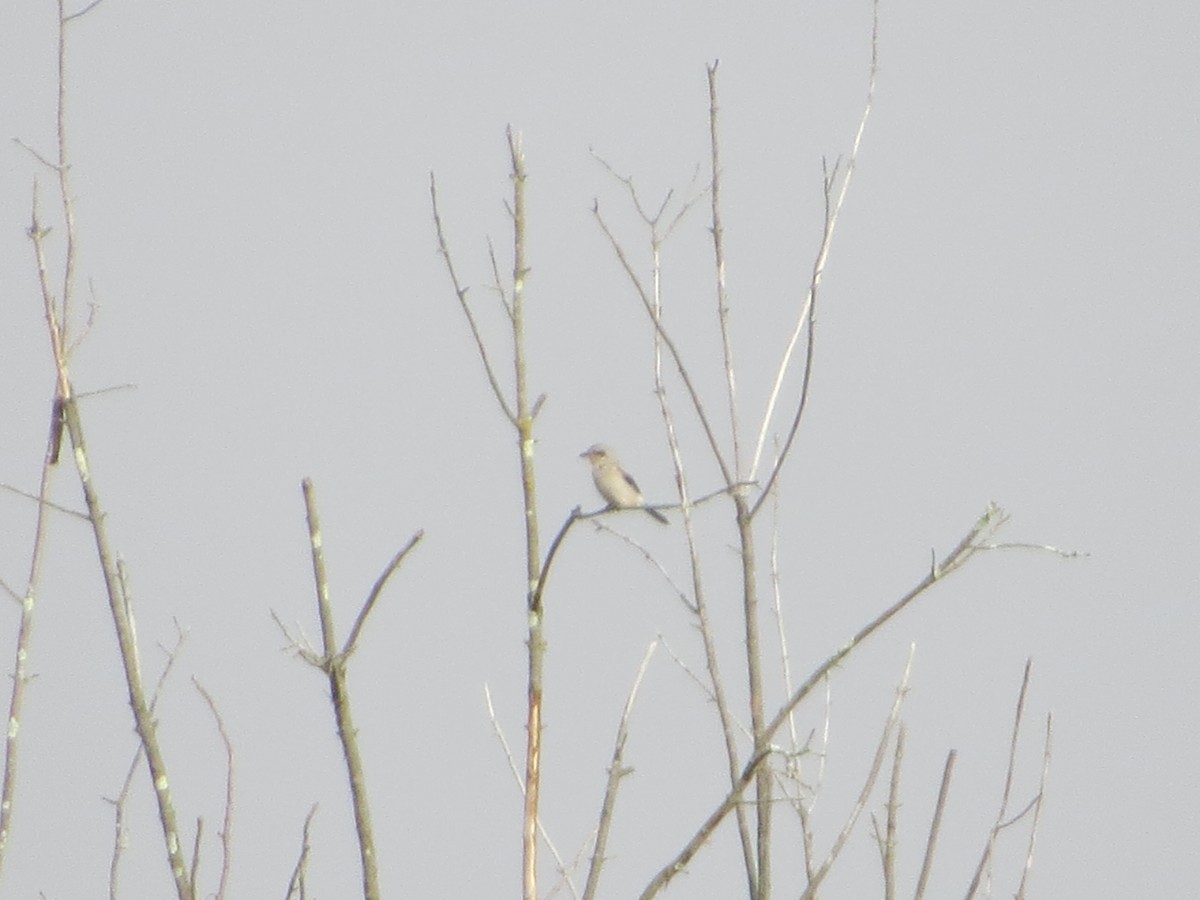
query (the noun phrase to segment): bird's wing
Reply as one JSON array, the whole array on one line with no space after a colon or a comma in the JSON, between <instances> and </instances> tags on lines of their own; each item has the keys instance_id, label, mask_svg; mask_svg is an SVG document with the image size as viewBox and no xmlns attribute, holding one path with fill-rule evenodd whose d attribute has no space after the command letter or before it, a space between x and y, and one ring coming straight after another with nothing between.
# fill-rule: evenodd
<instances>
[{"instance_id":1,"label":"bird's wing","mask_svg":"<svg viewBox=\"0 0 1200 900\"><path fill-rule=\"evenodd\" d=\"M621 470L621 474L628 485L636 492L640 494L641 492L636 482L631 475L623 470Z\"/></svg>"}]
</instances>

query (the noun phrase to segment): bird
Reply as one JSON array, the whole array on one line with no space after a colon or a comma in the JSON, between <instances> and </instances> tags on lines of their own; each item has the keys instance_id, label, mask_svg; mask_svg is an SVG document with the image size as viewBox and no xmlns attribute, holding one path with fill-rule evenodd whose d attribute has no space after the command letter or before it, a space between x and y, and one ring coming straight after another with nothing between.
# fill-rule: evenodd
<instances>
[{"instance_id":1,"label":"bird","mask_svg":"<svg viewBox=\"0 0 1200 900\"><path fill-rule=\"evenodd\" d=\"M643 496L635 480L621 468L619 461L606 447L600 444L595 444L579 455L588 460L592 468L593 480L597 490L611 509L631 509L640 508L660 523L669 525L669 520L658 510L646 507Z\"/></svg>"}]
</instances>

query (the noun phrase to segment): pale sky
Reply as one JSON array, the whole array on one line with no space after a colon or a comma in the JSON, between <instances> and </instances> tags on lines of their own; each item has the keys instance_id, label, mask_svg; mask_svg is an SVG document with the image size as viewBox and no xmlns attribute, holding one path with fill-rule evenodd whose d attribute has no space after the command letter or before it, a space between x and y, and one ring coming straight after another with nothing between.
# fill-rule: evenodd
<instances>
[{"instance_id":1,"label":"pale sky","mask_svg":"<svg viewBox=\"0 0 1200 900\"><path fill-rule=\"evenodd\" d=\"M435 249L427 180L436 171L447 234L494 354L505 361L503 316L490 290L489 237L508 266L506 124L522 133L529 171L531 392L548 396L537 426L543 548L574 505L599 506L579 451L598 440L612 445L655 503L675 500L644 313L591 212L595 200L644 276L650 253L627 196L589 151L634 178L650 205L709 176L706 64L719 58L727 261L743 438L751 439L820 239L822 162L848 153L866 94L872 16L869 3L293 3L285 9L221 0L156 4L107 0L70 28L69 122L79 243L77 300L99 306L72 368L78 391L135 385L82 402L95 476L132 583L144 666L156 673L178 623L188 634L158 713L184 831L205 819L201 890L215 890L224 752L192 677L218 701L237 751L231 897L283 896L308 808L317 802L309 885L319 898L352 897L360 885L345 778L323 680L288 653L269 612L317 637L299 480L314 478L342 633L386 561L419 528L427 532L372 618L350 670L386 895L455 898L518 895L520 800L483 702L486 683L510 744L523 744L525 613L518 457ZM830 680L830 744L816 814L819 852L827 849L855 797L913 642L900 848L901 894L911 895L945 753L959 757L929 896L963 896L1000 798L1013 709L1025 659L1034 665L1014 797L1020 806L1036 791L1045 715L1054 714L1053 756L1029 896L1189 898L1200 825L1197 529L1200 239L1196 5L882 3L875 101L822 288L811 406L780 489L779 558L792 670L798 679L914 584L994 500L1012 516L1001 538L1087 552L1073 561L1027 551L984 554L890 625ZM53 518L34 624L14 820L0 896L96 897L107 883L115 796L135 746L95 552L83 522ZM612 536L576 529L549 586L544 824L569 859L594 827L619 712L647 644L659 634L697 672L703 660L693 623L656 569ZM716 715L687 674L660 649L635 710L603 897L632 897L683 844L725 793ZM49 172L9 140L0 157L0 483L36 489L54 377L26 229L35 175L57 258L64 234ZM705 198L664 246L665 314L719 423L726 425ZM0 114L4 135L53 155L55 44L51 3L0 12ZM729 506L698 512L728 681L742 695ZM158 898L172 891L143 770L135 788L123 897ZM665 897L742 897L745 892L729 822ZM0 492L0 579L20 592L27 576L33 504ZM880 896L877 850L863 821L823 897ZM688 582L679 511L670 530L631 514L608 520ZM667 381L695 491L715 489L718 474L674 376ZM1017 884L1025 831L1003 843L993 877L997 897ZM18 607L0 616L0 667L9 672ZM56 473L55 500L81 507L73 469ZM780 887L801 865L798 848L777 847ZM819 701L801 708L800 736L824 722ZM785 695L773 656L768 707Z\"/></svg>"}]
</instances>

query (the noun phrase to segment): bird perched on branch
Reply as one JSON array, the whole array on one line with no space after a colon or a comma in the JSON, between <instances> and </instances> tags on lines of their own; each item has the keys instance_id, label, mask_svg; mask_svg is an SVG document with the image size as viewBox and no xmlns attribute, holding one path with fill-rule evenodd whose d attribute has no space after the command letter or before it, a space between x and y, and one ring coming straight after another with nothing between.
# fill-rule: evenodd
<instances>
[{"instance_id":1,"label":"bird perched on branch","mask_svg":"<svg viewBox=\"0 0 1200 900\"><path fill-rule=\"evenodd\" d=\"M579 455L588 460L592 468L592 475L596 488L611 509L633 509L640 508L662 524L669 524L668 519L659 511L646 507L643 496L634 479L622 469L617 458L602 445L595 444Z\"/></svg>"}]
</instances>

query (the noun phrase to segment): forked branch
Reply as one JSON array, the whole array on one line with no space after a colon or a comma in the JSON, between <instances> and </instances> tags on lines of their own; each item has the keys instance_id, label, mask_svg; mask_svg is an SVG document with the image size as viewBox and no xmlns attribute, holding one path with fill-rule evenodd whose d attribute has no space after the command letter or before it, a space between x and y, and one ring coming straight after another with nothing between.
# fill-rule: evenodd
<instances>
[{"instance_id":1,"label":"forked branch","mask_svg":"<svg viewBox=\"0 0 1200 900\"><path fill-rule=\"evenodd\" d=\"M979 542L989 540L1006 519L1001 509L991 503L986 511L955 547L938 563L934 565L923 579L907 593L861 629L812 673L780 708L764 730L764 739L769 740L787 720L790 714L834 668L838 665L858 646L945 576L960 569L979 549ZM728 814L739 805L746 787L756 778L758 770L770 756L771 749L764 747L752 756L727 794L680 852L655 875L640 896L641 900L653 899L688 864Z\"/></svg>"},{"instance_id":2,"label":"forked branch","mask_svg":"<svg viewBox=\"0 0 1200 900\"><path fill-rule=\"evenodd\" d=\"M323 541L313 483L307 478L302 481L323 650L319 653L295 643L300 656L325 674L329 682L331 702L348 773L360 855L364 900L378 900L380 893L375 842L357 730L354 724L347 681L347 663L357 646L367 617L374 608L387 582L423 535L422 530L416 533L385 567L359 611L348 638L340 649L337 643L330 589L324 555Z\"/></svg>"},{"instance_id":3,"label":"forked branch","mask_svg":"<svg viewBox=\"0 0 1200 900\"><path fill-rule=\"evenodd\" d=\"M873 104L878 70L878 47L879 17L878 0L874 0L870 66L866 101L844 170L837 165L824 177L824 192L826 207L822 240L812 267L808 290L779 366L762 420L749 474L750 479L755 478L785 376L789 368L795 347L806 326L808 331L805 371L800 395L788 434L767 478L762 493L750 511L751 517L757 514L788 456L806 406L815 347L814 322L814 307L838 221L845 202L855 169L862 140Z\"/></svg>"}]
</instances>

